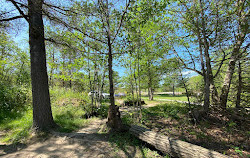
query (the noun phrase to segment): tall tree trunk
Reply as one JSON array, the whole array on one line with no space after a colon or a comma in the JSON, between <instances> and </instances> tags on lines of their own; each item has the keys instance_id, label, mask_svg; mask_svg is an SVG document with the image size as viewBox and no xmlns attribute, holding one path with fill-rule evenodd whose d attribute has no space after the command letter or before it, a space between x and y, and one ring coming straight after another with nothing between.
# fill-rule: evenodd
<instances>
[{"instance_id":1,"label":"tall tree trunk","mask_svg":"<svg viewBox=\"0 0 250 158\"><path fill-rule=\"evenodd\" d=\"M113 77L113 71L112 67L113 57L112 51L111 36L110 29L109 18L109 14L107 10L107 12L106 19L107 27L107 31L108 49L108 61L109 77L110 95L110 101L111 105L109 107L108 116L108 120L107 125L113 130L119 131L123 129L123 125L120 116L119 107L115 105L114 94ZM108 9L108 3L107 5L107 9Z\"/></svg>"},{"instance_id":2,"label":"tall tree trunk","mask_svg":"<svg viewBox=\"0 0 250 158\"><path fill-rule=\"evenodd\" d=\"M206 68L207 68L205 79L206 77L205 89L206 93L205 95L205 99L206 99L208 103L207 103L209 106L210 102L210 86L212 82L213 84L213 77L211 65L211 60L209 54L209 44L207 40L206 29L204 17L204 12L202 0L198 1L200 2L201 13L202 21L201 19L202 25L202 30L201 30L202 32L204 44L204 55L206 62ZM205 107L205 111L208 111L208 107ZM215 87L213 85L213 91ZM214 94L216 92L211 92Z\"/></svg>"},{"instance_id":3,"label":"tall tree trunk","mask_svg":"<svg viewBox=\"0 0 250 158\"><path fill-rule=\"evenodd\" d=\"M139 118L141 122L142 117L142 113L141 100L141 93L140 78L140 57L139 59L140 55L139 57L139 52L137 52L137 64L138 78L138 84L139 98L139 103L140 113Z\"/></svg>"},{"instance_id":4,"label":"tall tree trunk","mask_svg":"<svg viewBox=\"0 0 250 158\"><path fill-rule=\"evenodd\" d=\"M240 38L235 45L235 46L232 53L231 58L228 65L228 68L225 75L224 80L224 81L221 94L220 97L220 105L222 109L226 109L227 101L228 96L230 88L232 78L235 68L236 61L238 60L238 57L240 53L239 50L240 50L240 46L241 46L243 42L243 38Z\"/></svg>"},{"instance_id":5,"label":"tall tree trunk","mask_svg":"<svg viewBox=\"0 0 250 158\"><path fill-rule=\"evenodd\" d=\"M200 32L199 23L197 19L196 27L197 31L197 35L199 43L200 58L201 62L201 67L203 76L204 84L205 84L203 92L204 94L204 104L203 108L205 112L209 112L208 111L210 104L210 99L209 97L210 93L209 86L206 73L204 61L203 56L202 42Z\"/></svg>"},{"instance_id":6,"label":"tall tree trunk","mask_svg":"<svg viewBox=\"0 0 250 158\"><path fill-rule=\"evenodd\" d=\"M232 53L229 61L228 68L225 75L221 93L220 98L220 105L222 109L226 109L227 101L231 83L232 77L234 72L235 66L236 63L239 58L240 54L240 49L245 39L245 37L248 31L248 21L249 11L247 11L247 13L243 15L242 14L242 10L246 7L247 1L246 1L241 0L237 1L238 12L237 14L239 21L239 25L237 29L238 31L238 33L235 38L237 38L236 39Z\"/></svg>"},{"instance_id":7,"label":"tall tree trunk","mask_svg":"<svg viewBox=\"0 0 250 158\"><path fill-rule=\"evenodd\" d=\"M72 51L69 56L69 65L70 63L69 75L70 79L69 80L69 87L71 90L72 86L72 65L71 67L72 61L72 53L71 55Z\"/></svg>"},{"instance_id":8,"label":"tall tree trunk","mask_svg":"<svg viewBox=\"0 0 250 158\"><path fill-rule=\"evenodd\" d=\"M46 55L44 37L44 26L42 16L42 8L43 0L28 0L29 16L29 42L30 46L31 68L32 91L33 103L33 128L40 130L48 129L56 125L53 120L50 101L48 82L48 79L46 63Z\"/></svg>"},{"instance_id":9,"label":"tall tree trunk","mask_svg":"<svg viewBox=\"0 0 250 158\"><path fill-rule=\"evenodd\" d=\"M173 89L173 96L175 96L175 83L174 82L172 87Z\"/></svg>"},{"instance_id":10,"label":"tall tree trunk","mask_svg":"<svg viewBox=\"0 0 250 158\"><path fill-rule=\"evenodd\" d=\"M131 87L132 101L133 99L132 103L134 108L135 108L135 104L134 99L135 101L134 96L134 89L132 77L132 72L133 74L132 69L132 52L130 55L130 71L131 77L130 81Z\"/></svg>"},{"instance_id":11,"label":"tall tree trunk","mask_svg":"<svg viewBox=\"0 0 250 158\"><path fill-rule=\"evenodd\" d=\"M146 62L149 64L147 64L148 68L148 94L149 100L153 100L153 92L152 83L152 79L150 67L151 65L150 61Z\"/></svg>"},{"instance_id":12,"label":"tall tree trunk","mask_svg":"<svg viewBox=\"0 0 250 158\"><path fill-rule=\"evenodd\" d=\"M242 73L241 67L241 63L239 60L238 65L238 80L237 93L236 108L240 108L241 94L243 84L242 79L241 73Z\"/></svg>"}]
</instances>

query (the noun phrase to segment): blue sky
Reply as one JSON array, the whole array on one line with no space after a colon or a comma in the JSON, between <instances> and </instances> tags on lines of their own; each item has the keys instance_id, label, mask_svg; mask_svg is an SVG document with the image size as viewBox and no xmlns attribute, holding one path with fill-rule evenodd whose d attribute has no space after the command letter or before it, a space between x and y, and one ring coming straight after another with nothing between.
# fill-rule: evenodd
<instances>
[{"instance_id":1,"label":"blue sky","mask_svg":"<svg viewBox=\"0 0 250 158\"><path fill-rule=\"evenodd\" d=\"M23 19L19 19L21 20L15 20L13 24L14 27L15 25L14 29L9 29L8 32L16 43L17 43L19 47L28 53L29 48L28 37L28 23ZM120 66L119 61L115 60L114 59L114 64L113 69L119 73L119 76L124 76L125 74L125 68ZM185 76L189 77L197 75L198 74L192 71L184 70L182 74ZM1 0L0 3L4 8L8 8L8 11L10 8L14 9L11 3L5 3ZM13 11L13 15L15 14L19 15L20 14L16 11Z\"/></svg>"}]
</instances>

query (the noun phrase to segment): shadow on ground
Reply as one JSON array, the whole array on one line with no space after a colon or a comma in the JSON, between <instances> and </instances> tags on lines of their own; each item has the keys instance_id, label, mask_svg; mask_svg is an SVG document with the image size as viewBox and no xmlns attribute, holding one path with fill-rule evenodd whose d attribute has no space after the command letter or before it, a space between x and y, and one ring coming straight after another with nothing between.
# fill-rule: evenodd
<instances>
[{"instance_id":1,"label":"shadow on ground","mask_svg":"<svg viewBox=\"0 0 250 158\"><path fill-rule=\"evenodd\" d=\"M115 138L111 134L101 133L97 133L98 130L102 122L99 121L99 123L95 123L77 132L73 133L64 133L54 132L51 137L43 141L39 141L27 146L27 145L23 144L9 145L0 145L0 156L4 158L13 158L17 157L21 158L23 157L28 158L26 157L44 158L51 157L56 158L67 157L74 158L87 157L92 158L105 157L143 157L140 147L134 146L132 144L128 146L124 145L120 146L118 145L114 145L110 139Z\"/></svg>"}]
</instances>

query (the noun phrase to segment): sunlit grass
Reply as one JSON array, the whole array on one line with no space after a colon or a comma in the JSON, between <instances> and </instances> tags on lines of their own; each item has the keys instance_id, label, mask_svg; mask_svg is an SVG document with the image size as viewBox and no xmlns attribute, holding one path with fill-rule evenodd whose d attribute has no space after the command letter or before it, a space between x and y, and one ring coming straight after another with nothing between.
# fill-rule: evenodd
<instances>
[{"instance_id":1,"label":"sunlit grass","mask_svg":"<svg viewBox=\"0 0 250 158\"><path fill-rule=\"evenodd\" d=\"M55 122L60 126L59 131L62 132L71 132L76 130L87 125L91 121L89 120L88 120L83 117L85 113L85 111L79 106L65 105L67 106L53 106L52 109Z\"/></svg>"},{"instance_id":2,"label":"sunlit grass","mask_svg":"<svg viewBox=\"0 0 250 158\"><path fill-rule=\"evenodd\" d=\"M11 118L6 119L5 121L0 124L0 129L1 131L5 131L6 134L5 135L0 141L7 142L11 142L15 143L16 142L21 141L29 136L30 130L32 126L32 109L28 109L27 111L23 112L21 117Z\"/></svg>"},{"instance_id":3,"label":"sunlit grass","mask_svg":"<svg viewBox=\"0 0 250 158\"><path fill-rule=\"evenodd\" d=\"M169 100L178 101L188 101L188 99L186 95L175 95L175 96L168 94L163 94L161 95L154 95L153 98L155 101L162 101L166 100L165 101ZM142 99L146 101L147 101L149 100L147 96L143 96ZM193 99L191 96L190 98L191 102Z\"/></svg>"},{"instance_id":4,"label":"sunlit grass","mask_svg":"<svg viewBox=\"0 0 250 158\"><path fill-rule=\"evenodd\" d=\"M128 133L128 132L125 132L121 133L111 133L111 135L109 137L109 141L112 147L118 150L122 150L126 153L129 153L129 147L133 147L140 151L133 157L142 157L149 158L156 157L160 157L159 153L156 151L152 150L148 147L140 140L134 136ZM166 156L164 157L168 158L168 156Z\"/></svg>"}]
</instances>

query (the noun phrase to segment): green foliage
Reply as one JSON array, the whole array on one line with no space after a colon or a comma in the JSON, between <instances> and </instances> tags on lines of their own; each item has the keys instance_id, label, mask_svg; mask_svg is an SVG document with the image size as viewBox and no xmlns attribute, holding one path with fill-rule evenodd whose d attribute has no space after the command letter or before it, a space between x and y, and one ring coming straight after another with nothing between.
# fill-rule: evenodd
<instances>
[{"instance_id":1,"label":"green foliage","mask_svg":"<svg viewBox=\"0 0 250 158\"><path fill-rule=\"evenodd\" d=\"M163 100L167 101L169 100L178 101L188 101L186 95L177 95L173 96L172 94L158 94L154 95L154 100L157 101L165 101ZM142 99L147 100L149 99L145 96L143 96Z\"/></svg>"},{"instance_id":2,"label":"green foliage","mask_svg":"<svg viewBox=\"0 0 250 158\"><path fill-rule=\"evenodd\" d=\"M8 131L1 141L8 142L13 142L15 143L24 139L28 137L30 133L30 130L32 126L32 117L33 117L31 108L27 108L26 111L24 111L16 113L11 113L12 117L13 118L5 118L3 122L0 122L0 130L4 131Z\"/></svg>"},{"instance_id":3,"label":"green foliage","mask_svg":"<svg viewBox=\"0 0 250 158\"><path fill-rule=\"evenodd\" d=\"M101 105L98 109L97 107L97 112L98 116L100 116L102 118L107 118L108 114L108 112L109 106L103 105Z\"/></svg>"},{"instance_id":4,"label":"green foliage","mask_svg":"<svg viewBox=\"0 0 250 158\"><path fill-rule=\"evenodd\" d=\"M134 99L132 95L127 95L124 100L125 101L137 101L136 96L134 96Z\"/></svg>"},{"instance_id":5,"label":"green foliage","mask_svg":"<svg viewBox=\"0 0 250 158\"><path fill-rule=\"evenodd\" d=\"M241 156L243 156L243 152L242 151L239 147L235 147L234 149L236 153L237 153Z\"/></svg>"},{"instance_id":6,"label":"green foliage","mask_svg":"<svg viewBox=\"0 0 250 158\"><path fill-rule=\"evenodd\" d=\"M84 119L83 116L86 112L79 106L65 105L67 106L53 106L52 109L54 119L56 123L60 126L59 131L62 132L71 132L76 130L88 124L89 122L89 120Z\"/></svg>"},{"instance_id":7,"label":"green foliage","mask_svg":"<svg viewBox=\"0 0 250 158\"><path fill-rule=\"evenodd\" d=\"M128 133L130 132L124 132L122 133L111 133L109 137L109 141L113 147L118 148L122 150L126 153L130 153L128 152L129 148L128 147L132 146L140 149L141 150L140 157L151 158L161 156L157 152L152 150L146 146L145 146L143 142L134 136L130 134Z\"/></svg>"},{"instance_id":8,"label":"green foliage","mask_svg":"<svg viewBox=\"0 0 250 158\"><path fill-rule=\"evenodd\" d=\"M140 145L141 142L139 142L141 141L127 132L122 132L124 133L111 133L109 139L109 140L114 147L114 145L116 146L120 148L121 148L125 149L127 145L128 146L129 145L136 146Z\"/></svg>"},{"instance_id":9,"label":"green foliage","mask_svg":"<svg viewBox=\"0 0 250 158\"><path fill-rule=\"evenodd\" d=\"M68 104L72 104L72 99L76 99L76 100L80 101L80 104L85 105L90 102L90 98L88 96L87 92L79 92L73 89L68 88L64 88L57 86L55 87L51 87L50 91L51 99L53 104L60 104L66 99L70 101L66 103Z\"/></svg>"},{"instance_id":10,"label":"green foliage","mask_svg":"<svg viewBox=\"0 0 250 158\"><path fill-rule=\"evenodd\" d=\"M161 117L168 118L170 117L177 120L180 118L179 114L186 114L188 111L188 109L186 105L185 104L177 103L164 103L166 104L161 104L156 106L145 109L142 110L142 119L143 121L147 121L150 117Z\"/></svg>"},{"instance_id":11,"label":"green foliage","mask_svg":"<svg viewBox=\"0 0 250 158\"><path fill-rule=\"evenodd\" d=\"M19 113L25 110L27 101L29 102L30 100L30 94L29 90L24 87L15 85L9 84L6 82L0 81L0 122L4 120L5 119L12 118L19 115L18 113Z\"/></svg>"}]
</instances>

